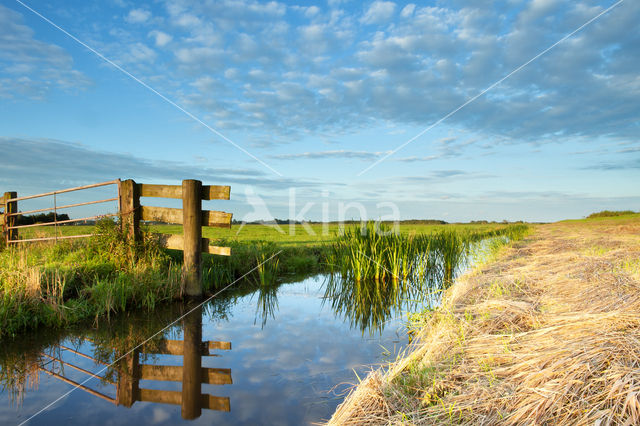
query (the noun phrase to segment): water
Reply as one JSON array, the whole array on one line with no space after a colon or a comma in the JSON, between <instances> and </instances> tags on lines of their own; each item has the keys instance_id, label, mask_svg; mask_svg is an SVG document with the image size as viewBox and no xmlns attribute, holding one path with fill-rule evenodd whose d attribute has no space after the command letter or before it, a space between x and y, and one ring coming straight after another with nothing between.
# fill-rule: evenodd
<instances>
[{"instance_id":1,"label":"water","mask_svg":"<svg viewBox=\"0 0 640 426\"><path fill-rule=\"evenodd\" d=\"M428 281L371 283L347 281L338 277L316 276L297 283L267 286L256 292L249 286L233 288L203 306L174 304L153 311L128 314L62 332L32 333L15 342L0 344L0 424L77 424L238 424L299 425L327 420L343 400L346 391L373 367L391 361L409 343L402 313L436 306L440 303L441 274L434 273ZM474 244L470 253L456 268L455 275L463 272L492 252L492 239ZM130 351L142 342L146 344L141 349Z\"/></svg>"},{"instance_id":2,"label":"water","mask_svg":"<svg viewBox=\"0 0 640 426\"><path fill-rule=\"evenodd\" d=\"M111 367L106 367L136 345L191 309L182 305L171 305L150 313L131 314L60 334L37 333L29 340L3 346L0 350L0 381L4 388L0 394L0 424L21 423L45 408L27 424L174 424L182 422L194 424L307 424L329 418L343 398L345 391L372 367L395 358L396 353L408 343L402 319L402 309L390 308L374 323L365 323L345 309L334 311L330 302L323 302L326 276L318 276L293 284L284 284L261 292L237 291L216 299L162 332L142 350L127 356ZM49 407L44 408L73 389L69 381L83 384L87 389L76 389ZM113 384L90 377L87 372L110 379ZM212 348L203 348L202 342L223 342L209 344Z\"/></svg>"}]
</instances>

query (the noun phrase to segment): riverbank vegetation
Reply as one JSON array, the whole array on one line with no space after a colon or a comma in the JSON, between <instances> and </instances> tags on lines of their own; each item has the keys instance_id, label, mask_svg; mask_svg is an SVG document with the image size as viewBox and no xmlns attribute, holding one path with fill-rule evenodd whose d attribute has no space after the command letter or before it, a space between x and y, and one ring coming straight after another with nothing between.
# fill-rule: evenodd
<instances>
[{"instance_id":1,"label":"riverbank vegetation","mask_svg":"<svg viewBox=\"0 0 640 426\"><path fill-rule=\"evenodd\" d=\"M333 271L340 271L342 276L359 282L367 280L384 281L409 281L413 282L432 281L450 284L456 268L464 264L470 254L473 243L504 236L505 241L521 239L528 231L529 227L524 224L511 225L495 229L483 230L471 230L467 228L439 229L427 234L410 233L406 234L392 232L390 227L370 222L364 226L348 228L333 243L329 263Z\"/></svg>"},{"instance_id":2,"label":"riverbank vegetation","mask_svg":"<svg viewBox=\"0 0 640 426\"><path fill-rule=\"evenodd\" d=\"M535 227L535 232L522 241L502 249L496 259L463 276L447 291L439 308L412 315L410 326L417 336L408 352L386 368L374 371L361 382L333 416L330 424L541 424L638 424L640 419L638 358L640 339L640 213L557 223Z\"/></svg>"},{"instance_id":3,"label":"riverbank vegetation","mask_svg":"<svg viewBox=\"0 0 640 426\"><path fill-rule=\"evenodd\" d=\"M156 304L173 299L181 294L181 279L179 266L174 264L159 243L147 234L140 244L132 246L115 222L107 220L97 224L94 237L86 240L64 240L57 244L43 243L17 246L0 252L0 337L12 336L22 331L42 327L60 327L83 320L103 316L133 308L153 309Z\"/></svg>"},{"instance_id":4,"label":"riverbank vegetation","mask_svg":"<svg viewBox=\"0 0 640 426\"><path fill-rule=\"evenodd\" d=\"M96 225L92 238L80 240L62 240L57 243L38 243L14 247L0 251L0 339L40 327L63 327L80 321L107 317L119 312L138 309L152 310L159 304L181 298L184 290L181 283L182 251L164 249L153 233L144 232L142 241L134 247L115 221L105 220ZM300 246L284 247L268 240L249 243L229 242L234 256L227 257L203 255L202 272L204 292L208 294L244 276L244 283L257 286L306 274L316 273L320 270L323 257L321 248ZM269 259L264 265L258 266Z\"/></svg>"},{"instance_id":5,"label":"riverbank vegetation","mask_svg":"<svg viewBox=\"0 0 640 426\"><path fill-rule=\"evenodd\" d=\"M105 219L92 228L77 226L60 226L59 230L69 235L93 232L93 237L81 240L61 240L56 243L32 243L4 249L0 254L0 339L40 327L58 327L134 309L152 310L158 304L182 297L181 279L182 251L164 249L154 236L152 231L170 232L173 228L169 225L148 226L141 243L133 246L115 222ZM269 226L247 225L234 235L227 230L215 230L209 238L217 237L216 245L231 247L231 257L203 255L202 272L204 291L209 294L242 277L246 278L243 282L258 288L272 288L275 284L330 270L330 265L336 264L336 258L328 259L337 252L334 243L341 229L336 225L329 225L329 236L321 223L312 227L316 235L305 235L305 225L297 225L293 235L283 234ZM392 241L400 247L405 247L411 240L410 251L417 247L422 235L447 231L451 235L486 235L509 228L501 224L466 225L413 224L401 228L396 237L387 236L384 241ZM345 230L351 237L360 232L358 226ZM271 239L262 239L265 234Z\"/></svg>"}]
</instances>

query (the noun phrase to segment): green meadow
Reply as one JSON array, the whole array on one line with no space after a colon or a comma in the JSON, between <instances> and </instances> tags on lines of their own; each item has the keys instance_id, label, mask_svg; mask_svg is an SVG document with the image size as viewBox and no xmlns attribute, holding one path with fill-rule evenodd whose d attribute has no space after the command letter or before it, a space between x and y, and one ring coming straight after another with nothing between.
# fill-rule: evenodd
<instances>
[{"instance_id":1,"label":"green meadow","mask_svg":"<svg viewBox=\"0 0 640 426\"><path fill-rule=\"evenodd\" d=\"M360 227L358 224L345 224L331 223L327 224L312 223L304 225L300 224L290 225L272 225L258 224L234 225L229 229L225 228L203 227L203 237L218 241L238 242L240 243L262 241L270 242L285 246L318 246L335 240L337 236L343 234L346 228ZM429 224L400 222L398 229L400 235L421 234L430 234L438 231L450 229L475 231L482 232L505 227L502 223L489 223L473 224L465 223L443 224ZM21 230L21 238L47 237L55 235L54 225L45 227L29 228ZM58 226L58 234L62 236L80 235L93 233L94 226L69 226ZM182 225L146 225L145 230L155 233L174 234L182 234ZM388 222L384 226L392 226Z\"/></svg>"},{"instance_id":2,"label":"green meadow","mask_svg":"<svg viewBox=\"0 0 640 426\"><path fill-rule=\"evenodd\" d=\"M323 224L314 223L304 225L300 224L290 225L268 225L258 224L234 225L229 229L204 227L203 232L203 237L216 240L240 242L267 241L286 246L316 246L333 241L347 229L360 228L359 224L341 224L335 223ZM397 227L400 235L419 234L429 234L446 229L465 230L472 230L480 232L506 227L504 224L431 224L401 223ZM183 228L179 225L151 225L148 229L152 232L174 234L181 234ZM390 223L384 226L391 227Z\"/></svg>"}]
</instances>

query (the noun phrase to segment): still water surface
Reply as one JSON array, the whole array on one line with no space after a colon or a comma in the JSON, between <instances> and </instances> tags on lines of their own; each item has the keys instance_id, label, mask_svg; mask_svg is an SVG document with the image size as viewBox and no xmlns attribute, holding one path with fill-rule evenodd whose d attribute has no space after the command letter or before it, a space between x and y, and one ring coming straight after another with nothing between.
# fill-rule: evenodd
<instances>
[{"instance_id":1,"label":"still water surface","mask_svg":"<svg viewBox=\"0 0 640 426\"><path fill-rule=\"evenodd\" d=\"M84 388L75 390L30 420L28 424L38 425L65 424L203 424L298 425L327 420L343 398L348 385L357 381L354 371L362 377L371 366L386 362L407 344L406 330L403 325L402 309L392 308L385 310L384 323L366 324L344 310L334 310L331 303L324 300L326 276L317 276L292 284L286 284L259 292L231 292L208 303L159 335L140 350L128 355L111 367L106 367L139 343L191 309L182 305L167 306L150 313L122 316L64 334L41 333L33 336L32 341L3 344L0 350L0 424L18 424L28 419L46 406L74 388L73 383L83 383ZM91 373L108 380L92 378Z\"/></svg>"}]
</instances>

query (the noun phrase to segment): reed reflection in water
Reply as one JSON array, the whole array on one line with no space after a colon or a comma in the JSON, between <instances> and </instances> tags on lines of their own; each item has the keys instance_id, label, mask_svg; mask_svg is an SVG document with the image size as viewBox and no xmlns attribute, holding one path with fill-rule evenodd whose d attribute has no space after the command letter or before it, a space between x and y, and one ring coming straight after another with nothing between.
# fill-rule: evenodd
<instances>
[{"instance_id":1,"label":"reed reflection in water","mask_svg":"<svg viewBox=\"0 0 640 426\"><path fill-rule=\"evenodd\" d=\"M428 282L425 278L421 281L400 280L358 281L348 277L344 278L338 275L329 275L326 282L324 302L329 304L334 312L350 323L351 327L359 329L363 334L367 332L372 334L381 332L388 321L397 317L404 311L412 311L419 308L429 309L437 305L442 287L435 284L443 281Z\"/></svg>"},{"instance_id":2,"label":"reed reflection in water","mask_svg":"<svg viewBox=\"0 0 640 426\"><path fill-rule=\"evenodd\" d=\"M386 322L397 317L402 313L434 308L440 304L442 292L451 286L458 275L476 262L486 257L513 238L520 238L526 231L526 227L515 225L503 229L478 233L444 231L430 235L414 235L384 234L388 231L382 226L383 232L378 232L374 224L370 223L361 230L357 228L347 229L344 235L339 237L334 245L332 271L326 282L324 302L329 304L335 313L348 320L353 328L358 328L363 334L367 331L371 334L382 331Z\"/></svg>"}]
</instances>

